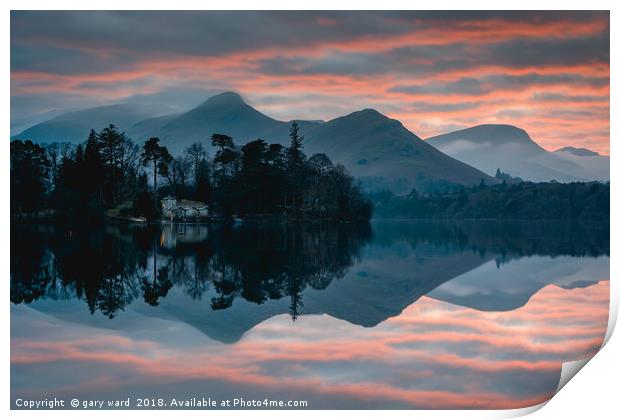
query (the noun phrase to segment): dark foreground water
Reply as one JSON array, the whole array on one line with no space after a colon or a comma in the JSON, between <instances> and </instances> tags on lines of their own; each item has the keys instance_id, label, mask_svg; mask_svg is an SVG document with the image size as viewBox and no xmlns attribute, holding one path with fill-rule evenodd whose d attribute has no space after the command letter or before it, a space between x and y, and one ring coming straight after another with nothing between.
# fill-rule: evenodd
<instances>
[{"instance_id":1,"label":"dark foreground water","mask_svg":"<svg viewBox=\"0 0 620 420\"><path fill-rule=\"evenodd\" d=\"M134 409L139 397L167 409L173 399L254 400L306 400L309 408L518 408L543 402L555 392L563 362L591 356L601 345L607 326L609 294L609 226L562 223L502 223L494 222L428 223L377 221L367 225L185 225L141 226L113 225L103 229L75 230L47 225L12 225L11 237L11 405L17 409L22 400L66 399L97 400L129 400Z\"/></svg>"}]
</instances>

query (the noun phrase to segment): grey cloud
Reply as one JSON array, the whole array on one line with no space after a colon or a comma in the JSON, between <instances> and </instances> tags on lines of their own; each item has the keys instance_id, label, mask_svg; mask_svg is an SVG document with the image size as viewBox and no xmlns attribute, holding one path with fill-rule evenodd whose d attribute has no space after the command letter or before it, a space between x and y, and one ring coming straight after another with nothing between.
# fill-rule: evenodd
<instances>
[{"instance_id":1,"label":"grey cloud","mask_svg":"<svg viewBox=\"0 0 620 420\"><path fill-rule=\"evenodd\" d=\"M398 93L421 94L455 94L480 95L488 92L493 89L488 85L486 85L480 80L472 78L462 78L456 81L445 83L428 83L417 85L397 86L389 90L392 92Z\"/></svg>"},{"instance_id":2,"label":"grey cloud","mask_svg":"<svg viewBox=\"0 0 620 420\"><path fill-rule=\"evenodd\" d=\"M578 86L596 86L601 87L609 84L609 79L606 77L590 77L573 74L546 74L530 73L532 74L518 75L491 76L486 79L491 83L499 87L513 88L523 88L534 84L553 85L564 84Z\"/></svg>"},{"instance_id":3,"label":"grey cloud","mask_svg":"<svg viewBox=\"0 0 620 420\"><path fill-rule=\"evenodd\" d=\"M479 101L466 101L455 103L429 103L421 101L417 101L409 104L413 112L447 112L460 111L474 109L478 108L485 103Z\"/></svg>"},{"instance_id":4,"label":"grey cloud","mask_svg":"<svg viewBox=\"0 0 620 420\"><path fill-rule=\"evenodd\" d=\"M324 54L320 56L289 56L280 55L256 61L259 71L271 75L321 74L354 75L404 74L421 77L449 71L471 70L483 66L504 66L516 68L536 67L541 68L559 66L609 64L609 34L605 33L587 37L573 39L551 40L543 38L524 41L503 41L495 44L481 45L458 43L442 45L420 45L397 48L390 51L374 53L353 52L349 53L338 52ZM482 94L485 88L479 85L471 78L463 87L451 86L456 89L480 89ZM600 78L598 84L608 84L607 78Z\"/></svg>"},{"instance_id":5,"label":"grey cloud","mask_svg":"<svg viewBox=\"0 0 620 420\"><path fill-rule=\"evenodd\" d=\"M577 38L561 39L553 39L543 38L535 40L511 40L498 44L492 45L483 55L487 55L486 59L500 64L518 67L526 67L533 64L537 65L541 63L560 66L564 65L609 63L610 35L608 29L601 33Z\"/></svg>"},{"instance_id":6,"label":"grey cloud","mask_svg":"<svg viewBox=\"0 0 620 420\"><path fill-rule=\"evenodd\" d=\"M304 48L320 42L352 40L367 36L382 36L402 34L440 25L449 27L452 22L467 19L485 20L498 17L510 20L544 23L563 19L575 21L608 19L608 12L590 13L505 12L499 13L481 12L255 12L201 11L93 11L21 11L11 13L11 43L18 56L11 65L15 69L43 67L55 72L68 73L78 68L82 71L91 71L113 65L122 66L144 57L184 54L210 56L272 48L293 47ZM437 61L430 70L460 68L476 64L477 60L502 62L519 66L532 61L565 63L574 60L609 61L609 32L595 37L574 40L514 41L501 44L474 53L464 44L439 47L435 46L423 46L399 49L382 56L384 62L360 55L349 55L337 58L331 57L306 64L308 71L318 72L331 69L337 74L346 72L349 64L354 72L380 72L390 65L411 67L410 58L430 58ZM111 50L104 60L90 56L82 48ZM67 51L77 44L81 47L79 51ZM335 22L335 24L321 25L322 21ZM270 63L264 63L268 71Z\"/></svg>"},{"instance_id":7,"label":"grey cloud","mask_svg":"<svg viewBox=\"0 0 620 420\"><path fill-rule=\"evenodd\" d=\"M319 12L138 11L12 11L11 16L11 70L46 72L65 76L129 71L147 58L172 59L179 55L215 57L235 52L241 54L259 49L273 49L275 57L254 61L256 73L275 76L325 74L367 77L371 79L386 74L402 76L409 80L448 71L470 70L485 65L505 65L515 67L609 63L609 31L573 39L545 38L506 41L485 45L477 45L458 42L447 45L416 45L379 53L321 51L322 55L307 55L305 48L326 41L345 41L370 36L377 37L402 34L427 28L446 27L468 21L500 18L516 22L535 22L541 25L557 21L609 21L609 12L352 12L348 11ZM449 83L431 83L424 86L394 86L396 92L481 95L490 90L505 87L516 89L529 83L559 83L606 86L608 78L568 78L561 80L556 76L529 75L525 76L500 76L488 79L472 77ZM76 91L52 95L35 93L12 98L12 116L17 118L59 108L99 105L102 99ZM197 81L171 80L159 87L161 93L135 95L144 100L171 100L175 106L185 107L198 102L198 94L235 88L225 80L213 80L205 73L205 85L191 88L187 83ZM13 87L35 87L45 81L12 81ZM137 88L148 85L148 79L137 79L126 86ZM86 82L78 88L102 88L106 83ZM324 103L334 111L343 107L333 101ZM432 105L448 110L456 105ZM277 51L283 47L294 48L285 53ZM174 94L175 87L182 93Z\"/></svg>"},{"instance_id":8,"label":"grey cloud","mask_svg":"<svg viewBox=\"0 0 620 420\"><path fill-rule=\"evenodd\" d=\"M564 95L553 93L535 93L532 97L532 99L536 100L554 102L564 102L568 101L573 102L589 102L602 101L609 100L609 95L602 96L586 95Z\"/></svg>"},{"instance_id":9,"label":"grey cloud","mask_svg":"<svg viewBox=\"0 0 620 420\"><path fill-rule=\"evenodd\" d=\"M415 85L400 85L392 87L389 91L398 93L450 95L450 94L475 96L505 90L519 90L536 84L545 85L600 86L606 86L609 82L607 77L589 77L573 74L544 74L532 73L521 75L495 75L483 77L479 79L469 78L464 78L451 82L434 82ZM554 98L554 95L541 96L539 93L534 99ZM587 99L587 96L580 99ZM555 99L559 99L556 94Z\"/></svg>"},{"instance_id":10,"label":"grey cloud","mask_svg":"<svg viewBox=\"0 0 620 420\"><path fill-rule=\"evenodd\" d=\"M62 75L102 73L113 71L122 71L131 69L134 63L139 59L137 55L121 51L100 58L94 50L90 52L80 49L61 46L45 45L22 45L18 43L11 45L11 71L34 71L47 72Z\"/></svg>"}]
</instances>

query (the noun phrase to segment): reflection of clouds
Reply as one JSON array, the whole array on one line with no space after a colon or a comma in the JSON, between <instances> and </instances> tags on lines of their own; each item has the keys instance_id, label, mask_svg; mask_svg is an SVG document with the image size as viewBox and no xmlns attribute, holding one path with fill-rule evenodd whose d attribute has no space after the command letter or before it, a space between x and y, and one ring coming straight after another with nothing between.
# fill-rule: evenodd
<instances>
[{"instance_id":1,"label":"reflection of clouds","mask_svg":"<svg viewBox=\"0 0 620 420\"><path fill-rule=\"evenodd\" d=\"M301 317L295 324L285 315L276 316L255 327L239 342L231 345L221 344L204 337L197 340L195 331L182 324L146 317L138 323L148 323L150 330L139 328L139 339L131 331L115 332L59 321L22 306L13 306L12 322L20 324L20 331L12 330L12 394L33 396L47 394L107 396L155 392L160 396L193 396L197 393L240 395L260 391L272 396L307 399L317 404L339 408L381 407L468 408L506 408L533 405L550 398L557 384L562 362L582 358L598 351L605 333L608 314L609 286L606 280L585 288L567 290L552 285L543 288L523 307L507 312L483 312L423 297L398 316L369 329L352 325L325 315Z\"/></svg>"}]
</instances>

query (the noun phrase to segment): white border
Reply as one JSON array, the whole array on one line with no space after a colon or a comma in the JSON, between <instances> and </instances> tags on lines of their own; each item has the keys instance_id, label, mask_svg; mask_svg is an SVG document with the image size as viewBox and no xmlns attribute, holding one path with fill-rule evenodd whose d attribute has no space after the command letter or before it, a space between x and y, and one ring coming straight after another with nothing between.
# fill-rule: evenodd
<instances>
[{"instance_id":1,"label":"white border","mask_svg":"<svg viewBox=\"0 0 620 420\"><path fill-rule=\"evenodd\" d=\"M591 0L587 2L567 1L505 1L471 0L467 2L439 0L421 3L399 0L370 1L366 0L324 0L288 2L281 0L264 0L260 2L245 0L214 2L194 0L177 0L173 2L136 0L114 0L81 2L77 0L57 0L52 3L44 0L6 0L2 3L5 9L1 19L3 53L0 58L4 75L2 109L2 132L6 133L7 143L1 150L1 197L9 198L9 154L8 139L10 131L10 62L9 57L10 35L10 10L46 9L79 10L115 9L120 10L145 9L172 10L184 9L193 10L205 9L220 10L304 10L309 9L360 10L437 10L442 9L453 10L545 10L549 9L570 10L611 10L611 82L610 115L618 115L618 87L613 76L618 67L618 30L618 2ZM205 419L210 416L225 419L251 416L255 418L313 418L317 415L374 419L378 416L391 418L442 419L448 418L471 419L516 417L536 411L532 418L544 419L589 417L598 419L615 418L618 413L618 386L620 342L617 337L610 337L617 318L619 297L618 276L618 264L611 258L611 290L610 325L607 336L608 343L583 370L578 380L572 381L549 403L527 409L496 411L339 411L296 411L292 413L287 411L217 412L212 411L174 412L174 416ZM2 310L4 331L2 338L2 396L0 403L4 412L9 411L10 404L9 381L10 368L9 359L10 338L9 303L9 207L6 202L1 209L0 236L3 240L0 260L5 277L0 298L5 304ZM148 415L152 419L167 419L172 414L168 411L128 412L91 411L87 414L81 411L10 411L9 416L16 418L29 418L43 416L50 418L106 418L110 416L125 418ZM618 158L614 142L610 141L611 179L618 179ZM612 217L611 224L611 252L616 249L620 237L618 225ZM618 184L612 183L611 214L618 214L619 206ZM610 139L618 139L618 123L611 120Z\"/></svg>"}]
</instances>

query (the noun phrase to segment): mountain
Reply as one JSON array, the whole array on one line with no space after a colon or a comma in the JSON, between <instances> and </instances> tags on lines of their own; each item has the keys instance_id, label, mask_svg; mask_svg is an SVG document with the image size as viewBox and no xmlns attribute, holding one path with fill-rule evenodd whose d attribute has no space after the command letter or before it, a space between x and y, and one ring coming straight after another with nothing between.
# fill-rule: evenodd
<instances>
[{"instance_id":1,"label":"mountain","mask_svg":"<svg viewBox=\"0 0 620 420\"><path fill-rule=\"evenodd\" d=\"M610 181L610 160L609 156L601 155L588 149L572 147L565 147L552 152L562 158L573 162L579 165L586 173L589 179L604 181Z\"/></svg>"},{"instance_id":2,"label":"mountain","mask_svg":"<svg viewBox=\"0 0 620 420\"><path fill-rule=\"evenodd\" d=\"M389 189L396 193L409 193L413 187L426 191L458 184L463 185L473 185L481 182L494 183L495 179L468 165L441 153L404 127L399 121L391 119L374 110L367 109L328 121L298 121L300 132L305 138L306 154L324 152L335 162L343 164L353 175L362 179L368 189ZM164 145L174 154L181 154L192 142L201 141L210 149L209 139L213 133L229 134L239 145L260 138L273 143L289 144L290 122L279 121L260 112L245 102L241 96L232 92L226 92L212 97L197 107L184 113L173 115L163 109L146 111L142 108L126 105L94 108L88 110L62 115L32 127L20 134L20 138L48 142L62 140L83 141L91 128L99 129L112 122L122 128L136 143L141 143L151 137L159 137Z\"/></svg>"},{"instance_id":3,"label":"mountain","mask_svg":"<svg viewBox=\"0 0 620 420\"><path fill-rule=\"evenodd\" d=\"M488 174L494 174L498 168L503 172L512 176L538 182L555 180L561 182L583 181L592 179L584 168L574 161L566 158L562 155L550 152L544 149L531 139L527 132L514 126L488 124L465 129L429 138L425 140L439 150Z\"/></svg>"},{"instance_id":4,"label":"mountain","mask_svg":"<svg viewBox=\"0 0 620 420\"><path fill-rule=\"evenodd\" d=\"M212 97L197 107L180 115L164 117L146 122L138 123L128 131L128 135L136 142L142 142L151 137L159 137L164 145L174 153L182 153L187 146L194 142L205 142L210 148L209 139L213 133L226 134L234 138L237 143L244 144L258 138L283 144L288 143L288 135L290 128L290 123L276 120L258 111L246 103L239 94L232 92L226 92ZM319 127L322 122L310 121L299 121L302 132L310 132ZM151 132L144 130L145 123L150 125Z\"/></svg>"},{"instance_id":5,"label":"mountain","mask_svg":"<svg viewBox=\"0 0 620 420\"><path fill-rule=\"evenodd\" d=\"M397 193L407 193L414 187L425 189L432 188L437 185L452 184L474 185L483 180L493 184L493 179L479 171L434 149L408 130L398 121L389 118L374 110L366 109L326 122L318 121L298 121L301 133L305 138L306 154L325 152L334 162L343 164L353 175L360 178L369 189L387 188ZM258 111L249 105L236 93L229 92L214 96L199 106L162 124L157 134L164 144L175 153L181 153L191 142L207 140L214 133L228 134L241 144L259 138L275 143L288 144L291 122L278 121ZM139 142L146 138L135 135L134 127L128 133Z\"/></svg>"},{"instance_id":6,"label":"mountain","mask_svg":"<svg viewBox=\"0 0 620 420\"><path fill-rule=\"evenodd\" d=\"M396 193L407 193L414 187L425 190L433 185L450 184L474 185L481 182L494 183L493 179L479 171L438 151L405 128L399 121L389 118L375 110L365 109L327 122L306 136L306 148L309 153L325 152L334 162L341 163L355 176L363 180L366 185L372 189L387 188Z\"/></svg>"},{"instance_id":7,"label":"mountain","mask_svg":"<svg viewBox=\"0 0 620 420\"><path fill-rule=\"evenodd\" d=\"M422 189L429 189L438 185L457 184L472 185L484 180L488 183L495 182L492 178L471 167L443 154L427 144L397 121L389 118L374 110L367 109L328 121L298 121L300 132L305 138L306 154L325 152L334 162L343 164L353 175L361 178L367 187L374 189L388 188L397 193L407 193L415 186ZM289 144L290 122L279 121L263 114L246 103L239 94L227 92L212 97L197 107L180 115L155 118L135 124L127 133L134 141L141 142L156 135L173 154L182 153L192 142L201 141L211 148L208 140L213 133L228 134L240 145L258 138L274 143Z\"/></svg>"},{"instance_id":8,"label":"mountain","mask_svg":"<svg viewBox=\"0 0 620 420\"><path fill-rule=\"evenodd\" d=\"M132 104L118 104L91 108L59 115L53 118L30 127L14 137L24 140L30 140L41 143L62 142L78 143L86 140L91 129L98 131L110 124L114 124L122 130L126 130L140 121L170 113L171 109L165 106Z\"/></svg>"},{"instance_id":9,"label":"mountain","mask_svg":"<svg viewBox=\"0 0 620 420\"><path fill-rule=\"evenodd\" d=\"M127 136L137 143L140 144L152 137L156 137L162 128L164 126L182 114L169 114L140 121L131 126L126 132Z\"/></svg>"},{"instance_id":10,"label":"mountain","mask_svg":"<svg viewBox=\"0 0 620 420\"><path fill-rule=\"evenodd\" d=\"M11 118L10 123L10 128L11 138L15 137L22 132L30 127L35 125L49 120L61 114L66 113L58 110L51 110L44 113L21 117L15 118Z\"/></svg>"},{"instance_id":11,"label":"mountain","mask_svg":"<svg viewBox=\"0 0 620 420\"><path fill-rule=\"evenodd\" d=\"M594 156L602 156L596 152L590 150L585 148L580 148L568 146L556 150L555 153L563 153L565 152L571 155L583 157Z\"/></svg>"}]
</instances>

